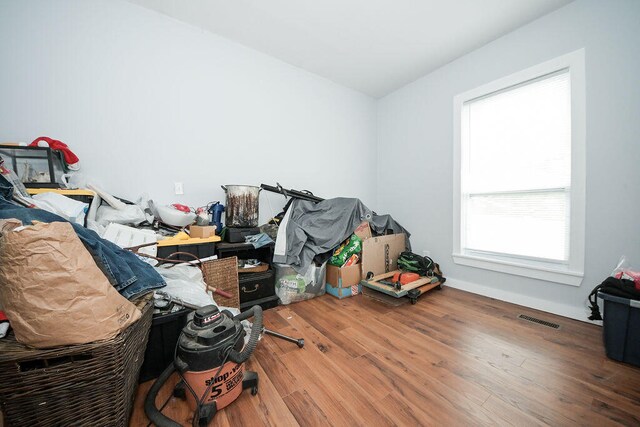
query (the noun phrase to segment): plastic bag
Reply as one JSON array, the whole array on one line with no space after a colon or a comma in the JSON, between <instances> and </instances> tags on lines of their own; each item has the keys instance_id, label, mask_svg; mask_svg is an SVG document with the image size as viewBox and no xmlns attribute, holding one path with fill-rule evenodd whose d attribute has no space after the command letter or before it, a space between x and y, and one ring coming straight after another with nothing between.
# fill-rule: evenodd
<instances>
[{"instance_id":1,"label":"plastic bag","mask_svg":"<svg viewBox=\"0 0 640 427\"><path fill-rule=\"evenodd\" d=\"M39 208L58 215L69 221L84 225L85 214L88 210L89 204L78 201L63 195L51 192L44 192L46 193L37 194L32 197L33 203Z\"/></svg>"},{"instance_id":2,"label":"plastic bag","mask_svg":"<svg viewBox=\"0 0 640 427\"><path fill-rule=\"evenodd\" d=\"M275 282L276 294L284 305L296 302L307 300L324 294L326 281L326 262L320 266L311 265L304 274L297 273L290 265L282 264L275 264Z\"/></svg>"},{"instance_id":3,"label":"plastic bag","mask_svg":"<svg viewBox=\"0 0 640 427\"><path fill-rule=\"evenodd\" d=\"M357 235L353 234L336 249L333 255L329 260L329 264L339 267L342 267L352 255L358 253L362 251L362 241Z\"/></svg>"},{"instance_id":4,"label":"plastic bag","mask_svg":"<svg viewBox=\"0 0 640 427\"><path fill-rule=\"evenodd\" d=\"M160 290L170 295L187 303L199 306L203 306L215 304L214 299L207 292L207 287L202 275L202 271L197 267L187 264L180 264L170 267L159 267L154 269L166 280L166 286Z\"/></svg>"},{"instance_id":5,"label":"plastic bag","mask_svg":"<svg viewBox=\"0 0 640 427\"><path fill-rule=\"evenodd\" d=\"M144 214L147 222L151 224L154 222L155 218L154 207L153 202L145 192L136 200L136 205L140 207Z\"/></svg>"},{"instance_id":6,"label":"plastic bag","mask_svg":"<svg viewBox=\"0 0 640 427\"><path fill-rule=\"evenodd\" d=\"M616 267L613 271L611 277L618 279L630 280L634 282L636 289L640 290L640 269L632 268L626 257L627 256L622 256L619 261Z\"/></svg>"},{"instance_id":7,"label":"plastic bag","mask_svg":"<svg viewBox=\"0 0 640 427\"><path fill-rule=\"evenodd\" d=\"M103 205L98 208L96 216L96 222L100 225L105 227L110 223L116 223L126 225L138 225L146 221L146 216L142 209L137 205L128 205L123 209L116 209L108 205Z\"/></svg>"}]
</instances>

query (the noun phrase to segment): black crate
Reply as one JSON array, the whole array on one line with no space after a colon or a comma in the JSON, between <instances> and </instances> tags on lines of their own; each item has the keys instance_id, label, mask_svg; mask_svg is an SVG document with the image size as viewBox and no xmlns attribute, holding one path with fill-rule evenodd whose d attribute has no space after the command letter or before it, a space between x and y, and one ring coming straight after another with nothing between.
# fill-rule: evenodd
<instances>
[{"instance_id":1,"label":"black crate","mask_svg":"<svg viewBox=\"0 0 640 427\"><path fill-rule=\"evenodd\" d=\"M215 252L216 245L212 242L207 243L191 244L186 244L166 246L158 246L157 255L160 258L166 258L170 255L176 252L186 252L194 255L201 259L215 255L216 251ZM186 255L179 254L171 259L183 261L192 261L195 259Z\"/></svg>"},{"instance_id":2,"label":"black crate","mask_svg":"<svg viewBox=\"0 0 640 427\"><path fill-rule=\"evenodd\" d=\"M255 305L259 305L264 310L270 309L279 305L279 299L275 294L274 296L260 299L248 302L240 305L240 310L245 311L249 309Z\"/></svg>"},{"instance_id":3,"label":"black crate","mask_svg":"<svg viewBox=\"0 0 640 427\"><path fill-rule=\"evenodd\" d=\"M219 258L224 258L236 256L240 259L257 259L262 262L269 264L271 264L273 259L274 243L269 244L257 249L252 244L242 243L218 243L216 246L216 253Z\"/></svg>"},{"instance_id":4,"label":"black crate","mask_svg":"<svg viewBox=\"0 0 640 427\"><path fill-rule=\"evenodd\" d=\"M609 358L631 364L636 366L640 366L640 301L611 295L600 291L597 296L604 300L603 333L604 342L606 353Z\"/></svg>"},{"instance_id":5,"label":"black crate","mask_svg":"<svg viewBox=\"0 0 640 427\"><path fill-rule=\"evenodd\" d=\"M140 373L139 382L143 382L157 378L170 363L173 363L176 345L180 334L187 321L187 316L193 310L187 309L183 309L176 312L168 314L158 314L154 315L142 366Z\"/></svg>"},{"instance_id":6,"label":"black crate","mask_svg":"<svg viewBox=\"0 0 640 427\"><path fill-rule=\"evenodd\" d=\"M254 273L243 273L239 274L239 297L241 305L248 302L270 297L275 296L275 276L274 271L270 269L264 272Z\"/></svg>"},{"instance_id":7,"label":"black crate","mask_svg":"<svg viewBox=\"0 0 640 427\"><path fill-rule=\"evenodd\" d=\"M258 234L260 233L260 227L249 227L245 228L233 227L227 227L225 233L225 242L232 243L244 243L246 237Z\"/></svg>"}]
</instances>

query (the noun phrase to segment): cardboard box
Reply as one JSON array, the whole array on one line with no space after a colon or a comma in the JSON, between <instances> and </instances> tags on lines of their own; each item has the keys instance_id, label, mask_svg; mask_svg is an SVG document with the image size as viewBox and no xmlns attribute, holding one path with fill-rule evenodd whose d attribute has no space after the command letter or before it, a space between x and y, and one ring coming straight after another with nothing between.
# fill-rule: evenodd
<instances>
[{"instance_id":1,"label":"cardboard box","mask_svg":"<svg viewBox=\"0 0 640 427\"><path fill-rule=\"evenodd\" d=\"M214 226L200 226L192 225L189 229L190 233L190 237L195 238L207 238L211 237L215 235L216 227Z\"/></svg>"},{"instance_id":2,"label":"cardboard box","mask_svg":"<svg viewBox=\"0 0 640 427\"><path fill-rule=\"evenodd\" d=\"M344 267L338 267L331 265L327 265L326 278L326 292L340 299L352 296L361 293L361 287L360 283L361 277L361 273L360 264Z\"/></svg>"},{"instance_id":3,"label":"cardboard box","mask_svg":"<svg viewBox=\"0 0 640 427\"><path fill-rule=\"evenodd\" d=\"M362 293L362 285L359 283L356 285L348 287L335 287L328 283L326 285L326 292L331 295L340 299L350 297Z\"/></svg>"},{"instance_id":4,"label":"cardboard box","mask_svg":"<svg viewBox=\"0 0 640 427\"><path fill-rule=\"evenodd\" d=\"M362 277L366 278L368 273L371 272L376 275L395 270L397 269L397 260L399 256L405 249L406 234L395 234L390 235L369 238L363 241L361 268Z\"/></svg>"},{"instance_id":5,"label":"cardboard box","mask_svg":"<svg viewBox=\"0 0 640 427\"><path fill-rule=\"evenodd\" d=\"M344 287L344 288L359 284L361 277L360 263L358 264L346 267L339 267L327 264L326 282L335 287Z\"/></svg>"}]
</instances>

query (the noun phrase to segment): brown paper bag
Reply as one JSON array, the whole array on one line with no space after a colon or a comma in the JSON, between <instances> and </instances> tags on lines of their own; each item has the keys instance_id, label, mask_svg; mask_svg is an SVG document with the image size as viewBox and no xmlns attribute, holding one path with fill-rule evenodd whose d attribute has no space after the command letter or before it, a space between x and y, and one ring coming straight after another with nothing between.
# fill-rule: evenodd
<instances>
[{"instance_id":1,"label":"brown paper bag","mask_svg":"<svg viewBox=\"0 0 640 427\"><path fill-rule=\"evenodd\" d=\"M41 223L4 232L0 237L0 304L4 309L19 342L33 347L42 348L85 343L112 338L141 317L140 310L114 289L77 236L69 223L56 222L48 224Z\"/></svg>"}]
</instances>

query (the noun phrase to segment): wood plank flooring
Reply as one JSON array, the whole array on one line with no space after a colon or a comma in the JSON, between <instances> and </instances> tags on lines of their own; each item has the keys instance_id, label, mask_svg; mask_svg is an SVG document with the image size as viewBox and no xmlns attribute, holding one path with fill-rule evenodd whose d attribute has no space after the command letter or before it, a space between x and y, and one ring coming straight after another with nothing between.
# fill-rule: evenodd
<instances>
[{"instance_id":1,"label":"wood plank flooring","mask_svg":"<svg viewBox=\"0 0 640 427\"><path fill-rule=\"evenodd\" d=\"M341 300L326 295L312 300L265 311L265 325L271 329L305 339L305 349L269 336L262 339L247 367L260 373L260 390L256 397L245 391L241 397L217 415L211 425L220 426L267 425L271 426L476 425L552 426L586 425L593 426L640 425L640 369L606 359L602 342L602 331L599 327L445 287L440 291L433 291L421 297L417 304L393 308L361 295ZM190 425L191 414L184 402L173 398L162 412L185 425ZM142 409L144 397L152 382L140 385L130 426L146 426L148 422ZM518 319L520 313L560 324L559 330ZM160 405L170 393L171 387L167 385L157 400Z\"/></svg>"}]
</instances>

